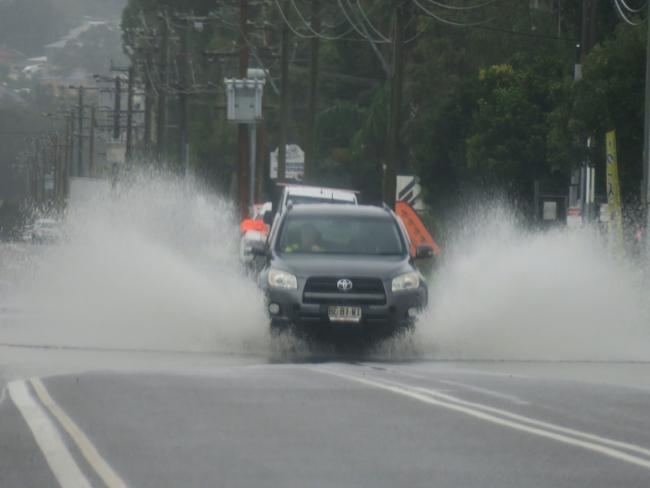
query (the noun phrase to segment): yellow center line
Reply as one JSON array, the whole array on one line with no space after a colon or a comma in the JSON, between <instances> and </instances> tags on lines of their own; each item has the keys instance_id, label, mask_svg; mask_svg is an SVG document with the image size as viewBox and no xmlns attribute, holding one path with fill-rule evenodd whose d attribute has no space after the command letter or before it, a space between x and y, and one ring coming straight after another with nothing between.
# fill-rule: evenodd
<instances>
[{"instance_id":1,"label":"yellow center line","mask_svg":"<svg viewBox=\"0 0 650 488\"><path fill-rule=\"evenodd\" d=\"M87 461L97 474L109 488L126 488L126 484L122 479L104 459L99 453L95 447L85 434L57 403L52 398L42 382L39 378L32 378L30 381L39 399L58 421L71 438Z\"/></svg>"}]
</instances>

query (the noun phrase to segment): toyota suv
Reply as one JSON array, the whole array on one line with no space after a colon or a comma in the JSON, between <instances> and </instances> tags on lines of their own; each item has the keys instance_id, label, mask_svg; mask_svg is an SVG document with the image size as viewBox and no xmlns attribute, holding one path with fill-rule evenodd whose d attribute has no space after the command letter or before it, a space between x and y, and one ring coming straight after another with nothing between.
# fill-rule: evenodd
<instances>
[{"instance_id":1,"label":"toyota suv","mask_svg":"<svg viewBox=\"0 0 650 488\"><path fill-rule=\"evenodd\" d=\"M260 275L260 284L265 290L272 331L290 328L310 335L344 329L362 331L369 334L385 336L410 327L419 313L427 304L428 293L426 283L414 264L414 259L433 257L433 250L428 246L419 246L414 257L409 254L410 244L407 234L399 218L388 208L339 204L290 205L279 217L276 230L272 233L264 248L260 247L253 252L264 257L265 265Z\"/></svg>"}]
</instances>

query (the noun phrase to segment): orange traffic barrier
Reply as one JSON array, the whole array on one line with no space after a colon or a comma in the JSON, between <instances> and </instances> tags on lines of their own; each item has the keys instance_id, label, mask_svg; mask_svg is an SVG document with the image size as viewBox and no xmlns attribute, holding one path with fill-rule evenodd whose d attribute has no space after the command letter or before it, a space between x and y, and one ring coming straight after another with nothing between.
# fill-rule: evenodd
<instances>
[{"instance_id":1,"label":"orange traffic barrier","mask_svg":"<svg viewBox=\"0 0 650 488\"><path fill-rule=\"evenodd\" d=\"M268 228L267 224L265 224L263 220L245 219L240 224L240 232L243 234L249 231L257 231L265 234L268 233Z\"/></svg>"},{"instance_id":2,"label":"orange traffic barrier","mask_svg":"<svg viewBox=\"0 0 650 488\"><path fill-rule=\"evenodd\" d=\"M410 204L402 201L397 201L395 208L396 213L401 219L405 226L411 241L411 255L414 256L417 246L422 245L427 245L431 246L436 256L440 256L441 250L440 248L426 228L418 215Z\"/></svg>"}]
</instances>

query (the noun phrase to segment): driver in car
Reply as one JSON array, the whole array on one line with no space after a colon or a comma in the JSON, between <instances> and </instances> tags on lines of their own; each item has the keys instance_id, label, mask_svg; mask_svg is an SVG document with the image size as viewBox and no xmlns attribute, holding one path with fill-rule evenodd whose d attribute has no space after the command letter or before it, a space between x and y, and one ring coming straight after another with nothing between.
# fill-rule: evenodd
<instances>
[{"instance_id":1,"label":"driver in car","mask_svg":"<svg viewBox=\"0 0 650 488\"><path fill-rule=\"evenodd\" d=\"M303 252L324 252L325 250L322 244L322 238L320 233L316 227L312 224L306 224L302 226L300 233L300 241L285 245L284 252L288 253Z\"/></svg>"}]
</instances>

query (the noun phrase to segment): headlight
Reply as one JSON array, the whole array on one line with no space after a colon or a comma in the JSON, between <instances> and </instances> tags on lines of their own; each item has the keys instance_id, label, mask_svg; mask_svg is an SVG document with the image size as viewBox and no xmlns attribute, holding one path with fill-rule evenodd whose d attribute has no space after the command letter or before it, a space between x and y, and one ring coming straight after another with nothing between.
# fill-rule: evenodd
<instances>
[{"instance_id":1,"label":"headlight","mask_svg":"<svg viewBox=\"0 0 650 488\"><path fill-rule=\"evenodd\" d=\"M392 291L397 292L416 289L420 286L420 281L419 274L415 272L410 272L405 274L404 274L397 277L392 280Z\"/></svg>"},{"instance_id":2,"label":"headlight","mask_svg":"<svg viewBox=\"0 0 650 488\"><path fill-rule=\"evenodd\" d=\"M280 270L275 269L271 269L268 273L268 283L269 287L273 288L282 289L297 289L297 280L295 276L287 272Z\"/></svg>"}]
</instances>

